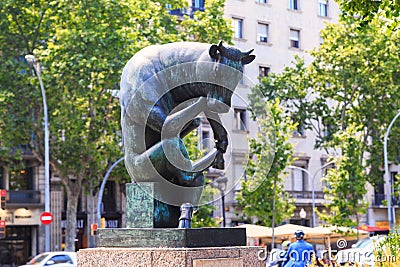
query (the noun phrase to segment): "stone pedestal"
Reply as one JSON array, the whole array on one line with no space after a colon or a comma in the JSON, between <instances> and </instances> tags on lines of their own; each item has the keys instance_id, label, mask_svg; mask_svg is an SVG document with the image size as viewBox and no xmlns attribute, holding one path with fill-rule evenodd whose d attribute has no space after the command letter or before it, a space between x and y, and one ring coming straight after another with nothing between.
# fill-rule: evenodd
<instances>
[{"instance_id":1,"label":"stone pedestal","mask_svg":"<svg viewBox=\"0 0 400 267\"><path fill-rule=\"evenodd\" d=\"M97 246L100 247L137 247L156 248L160 247L179 248L183 247L187 248L204 247L219 247L246 246L246 228L193 228L189 229L167 228L119 228L117 229L98 229Z\"/></svg>"},{"instance_id":2,"label":"stone pedestal","mask_svg":"<svg viewBox=\"0 0 400 267\"><path fill-rule=\"evenodd\" d=\"M217 248L213 247L205 248L100 248L86 249L78 251L78 266L83 267L159 267L264 267L266 262L259 258L260 252L260 247L253 247L239 246L237 247L229 247Z\"/></svg>"},{"instance_id":3,"label":"stone pedestal","mask_svg":"<svg viewBox=\"0 0 400 267\"><path fill-rule=\"evenodd\" d=\"M151 197L157 193L157 183L146 183L134 184L127 184L126 190L127 194L127 228L107 229L98 229L97 248L78 250L78 266L83 267L139 267L143 266L150 267L264 267L266 262L259 258L265 252L258 247L246 247L246 228L195 228L189 229L167 228L153 228L166 224L167 215L175 211L176 207L169 206ZM155 210L159 216L154 220ZM177 213L176 227L178 223L179 213ZM159 212L165 210L165 216Z\"/></svg>"},{"instance_id":4,"label":"stone pedestal","mask_svg":"<svg viewBox=\"0 0 400 267\"><path fill-rule=\"evenodd\" d=\"M154 226L153 217L155 204L155 200L152 196L154 193L155 187L155 183L141 183L140 185L136 183L127 183L126 186L126 228L153 228Z\"/></svg>"},{"instance_id":5,"label":"stone pedestal","mask_svg":"<svg viewBox=\"0 0 400 267\"><path fill-rule=\"evenodd\" d=\"M130 183L126 184L126 228L177 228L178 226L180 214L180 206L173 206L162 202L152 197L157 196L163 191L159 188L163 185L153 182L140 182L138 183ZM158 199L162 199L159 196Z\"/></svg>"}]
</instances>

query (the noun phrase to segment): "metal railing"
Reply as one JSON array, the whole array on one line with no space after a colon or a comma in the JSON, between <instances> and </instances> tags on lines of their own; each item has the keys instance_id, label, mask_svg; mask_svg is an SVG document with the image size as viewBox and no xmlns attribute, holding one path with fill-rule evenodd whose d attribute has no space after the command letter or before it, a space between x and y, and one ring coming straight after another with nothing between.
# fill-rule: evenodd
<instances>
[{"instance_id":1,"label":"metal railing","mask_svg":"<svg viewBox=\"0 0 400 267\"><path fill-rule=\"evenodd\" d=\"M312 199L312 191L287 191L288 193L292 195L292 197L297 198L308 199ZM320 191L316 191L314 192L315 196L315 199L324 199L324 192Z\"/></svg>"},{"instance_id":2,"label":"metal railing","mask_svg":"<svg viewBox=\"0 0 400 267\"><path fill-rule=\"evenodd\" d=\"M374 194L372 198L372 206L383 206L387 207L387 195L385 194ZM393 206L400 206L400 197L393 195L391 197L391 201Z\"/></svg>"}]
</instances>

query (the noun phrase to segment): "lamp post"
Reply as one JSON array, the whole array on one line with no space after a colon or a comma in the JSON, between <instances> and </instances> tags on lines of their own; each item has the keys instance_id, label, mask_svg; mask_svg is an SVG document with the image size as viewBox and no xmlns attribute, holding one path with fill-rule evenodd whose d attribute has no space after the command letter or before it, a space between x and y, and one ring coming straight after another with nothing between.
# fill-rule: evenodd
<instances>
[{"instance_id":1,"label":"lamp post","mask_svg":"<svg viewBox=\"0 0 400 267\"><path fill-rule=\"evenodd\" d=\"M310 176L312 177L312 227L316 227L316 223L315 208L315 197L314 182L316 174L321 170L329 165L335 163L333 162L328 162L320 167L315 171L313 175L306 169L296 166L289 166L289 168L293 169L297 169L305 172Z\"/></svg>"},{"instance_id":2,"label":"lamp post","mask_svg":"<svg viewBox=\"0 0 400 267\"><path fill-rule=\"evenodd\" d=\"M391 187L389 175L388 161L387 148L387 142L390 131L394 123L400 115L399 111L395 117L394 117L389 125L384 137L384 155L385 175L385 180L387 191L387 197L388 213L388 217L390 230L393 229L395 222L394 212L393 211L391 197Z\"/></svg>"},{"instance_id":3,"label":"lamp post","mask_svg":"<svg viewBox=\"0 0 400 267\"><path fill-rule=\"evenodd\" d=\"M225 192L228 180L227 177L223 176L218 178L211 183L211 186L215 188L219 189L220 193L221 193L222 209L222 215L223 219L222 223L223 227L226 227L225 208Z\"/></svg>"},{"instance_id":4,"label":"lamp post","mask_svg":"<svg viewBox=\"0 0 400 267\"><path fill-rule=\"evenodd\" d=\"M299 213L299 215L301 219L301 224L302 226L306 226L305 223L305 219L307 215L306 210L305 212L304 208L302 208Z\"/></svg>"},{"instance_id":5,"label":"lamp post","mask_svg":"<svg viewBox=\"0 0 400 267\"><path fill-rule=\"evenodd\" d=\"M101 212L102 214L101 207L104 189L109 176L114 168L122 161L124 160L124 157L122 157L119 159L114 163L112 165L108 170L104 178L103 179L99 192L98 196L97 209L97 221L98 225L101 225Z\"/></svg>"},{"instance_id":6,"label":"lamp post","mask_svg":"<svg viewBox=\"0 0 400 267\"><path fill-rule=\"evenodd\" d=\"M49 140L48 117L48 113L46 95L42 79L40 73L40 63L36 61L36 58L32 55L26 55L25 58L30 66L32 66L39 80L42 96L43 101L44 117L44 135L45 158L45 195L45 212L50 212L50 180L49 157ZM50 225L45 225L45 251L50 251Z\"/></svg>"}]
</instances>

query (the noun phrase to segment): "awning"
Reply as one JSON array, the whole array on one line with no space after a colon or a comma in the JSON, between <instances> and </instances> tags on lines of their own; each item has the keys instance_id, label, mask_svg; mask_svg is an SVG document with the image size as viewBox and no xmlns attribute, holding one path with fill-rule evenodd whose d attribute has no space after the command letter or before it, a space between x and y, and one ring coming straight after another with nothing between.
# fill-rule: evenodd
<instances>
[{"instance_id":1,"label":"awning","mask_svg":"<svg viewBox=\"0 0 400 267\"><path fill-rule=\"evenodd\" d=\"M385 232L389 231L389 228L383 228L374 226L364 225L363 225L358 228L358 229L370 232Z\"/></svg>"}]
</instances>

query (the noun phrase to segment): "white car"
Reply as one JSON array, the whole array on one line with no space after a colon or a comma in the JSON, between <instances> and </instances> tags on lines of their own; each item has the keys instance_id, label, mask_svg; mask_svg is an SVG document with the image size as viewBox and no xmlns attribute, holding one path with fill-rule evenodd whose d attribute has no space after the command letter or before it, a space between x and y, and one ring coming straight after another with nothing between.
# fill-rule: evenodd
<instances>
[{"instance_id":1,"label":"white car","mask_svg":"<svg viewBox=\"0 0 400 267\"><path fill-rule=\"evenodd\" d=\"M46 266L59 267L77 267L77 253L75 252L70 252L61 251L57 252L45 252L38 255L33 258L28 262L24 265L18 267Z\"/></svg>"},{"instance_id":2,"label":"white car","mask_svg":"<svg viewBox=\"0 0 400 267\"><path fill-rule=\"evenodd\" d=\"M360 240L349 249L340 250L337 254L335 258L337 264L342 266L349 262L350 265L357 263L363 266L367 266L374 267L375 265L375 255L374 251L384 239L386 236L376 236L367 238Z\"/></svg>"}]
</instances>

